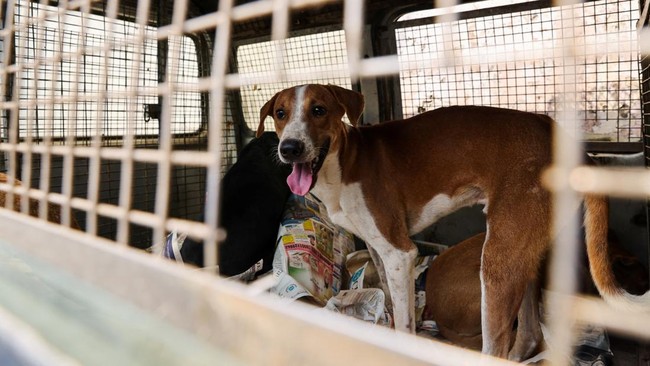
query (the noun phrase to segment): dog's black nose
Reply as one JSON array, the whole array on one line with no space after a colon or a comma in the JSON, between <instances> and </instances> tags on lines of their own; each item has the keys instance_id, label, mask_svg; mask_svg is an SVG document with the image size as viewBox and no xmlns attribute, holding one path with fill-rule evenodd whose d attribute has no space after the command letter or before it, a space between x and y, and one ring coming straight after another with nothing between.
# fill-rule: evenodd
<instances>
[{"instance_id":1,"label":"dog's black nose","mask_svg":"<svg viewBox=\"0 0 650 366\"><path fill-rule=\"evenodd\" d=\"M283 141L280 145L279 150L283 158L291 160L291 159L295 159L301 156L303 152L305 147L303 142L299 140L293 139L288 139Z\"/></svg>"}]
</instances>

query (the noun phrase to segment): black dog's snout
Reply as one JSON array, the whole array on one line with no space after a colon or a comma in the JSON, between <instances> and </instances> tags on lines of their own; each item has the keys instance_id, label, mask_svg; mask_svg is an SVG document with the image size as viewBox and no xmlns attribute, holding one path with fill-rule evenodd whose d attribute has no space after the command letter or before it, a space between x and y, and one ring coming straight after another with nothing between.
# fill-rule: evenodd
<instances>
[{"instance_id":1,"label":"black dog's snout","mask_svg":"<svg viewBox=\"0 0 650 366\"><path fill-rule=\"evenodd\" d=\"M303 154L305 147L304 143L302 141L294 139L288 139L281 142L279 149L280 153L283 158L290 160L295 159L299 157Z\"/></svg>"}]
</instances>

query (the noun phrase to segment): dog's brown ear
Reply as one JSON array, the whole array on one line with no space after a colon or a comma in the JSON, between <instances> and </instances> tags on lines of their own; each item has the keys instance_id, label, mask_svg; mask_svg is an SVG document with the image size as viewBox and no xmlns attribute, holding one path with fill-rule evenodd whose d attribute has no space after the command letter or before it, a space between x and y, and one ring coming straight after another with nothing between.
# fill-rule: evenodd
<instances>
[{"instance_id":1,"label":"dog's brown ear","mask_svg":"<svg viewBox=\"0 0 650 366\"><path fill-rule=\"evenodd\" d=\"M273 108L277 97L279 93L277 93L268 101L267 101L260 111L260 120L256 134L258 138L261 136L265 129L264 123L267 116L272 116L273 112Z\"/></svg>"},{"instance_id":2,"label":"dog's brown ear","mask_svg":"<svg viewBox=\"0 0 650 366\"><path fill-rule=\"evenodd\" d=\"M347 115L352 125L357 126L362 113L363 113L365 103L364 96L360 93L334 85L330 84L326 86L335 96L339 103L344 106Z\"/></svg>"}]
</instances>

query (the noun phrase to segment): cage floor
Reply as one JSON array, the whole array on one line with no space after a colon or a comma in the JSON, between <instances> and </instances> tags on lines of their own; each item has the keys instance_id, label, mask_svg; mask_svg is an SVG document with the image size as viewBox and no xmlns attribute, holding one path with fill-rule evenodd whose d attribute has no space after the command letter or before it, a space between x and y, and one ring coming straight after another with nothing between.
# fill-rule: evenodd
<instances>
[{"instance_id":1,"label":"cage floor","mask_svg":"<svg viewBox=\"0 0 650 366\"><path fill-rule=\"evenodd\" d=\"M0 241L0 307L22 320L54 348L82 364L105 365L126 365L130 364L155 365L204 365L212 363L234 365L240 364L230 356L190 334L174 327L164 321L72 276L38 261ZM0 344L0 349L8 345Z\"/></svg>"}]
</instances>

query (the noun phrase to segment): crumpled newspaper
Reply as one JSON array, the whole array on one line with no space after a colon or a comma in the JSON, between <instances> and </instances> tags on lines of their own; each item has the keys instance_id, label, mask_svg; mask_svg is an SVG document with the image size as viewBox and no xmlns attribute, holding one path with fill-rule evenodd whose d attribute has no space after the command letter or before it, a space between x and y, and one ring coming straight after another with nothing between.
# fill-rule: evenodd
<instances>
[{"instance_id":1,"label":"crumpled newspaper","mask_svg":"<svg viewBox=\"0 0 650 366\"><path fill-rule=\"evenodd\" d=\"M361 289L352 290L343 290L337 295L328 301L325 308L332 311L350 316L362 320L381 325L389 326L391 323L390 315L385 310L385 297L384 293L381 289L373 288Z\"/></svg>"},{"instance_id":2,"label":"crumpled newspaper","mask_svg":"<svg viewBox=\"0 0 650 366\"><path fill-rule=\"evenodd\" d=\"M269 291L285 299L295 300L309 295L316 304L325 305L329 299L340 291L345 256L354 249L354 238L350 233L330 222L324 205L314 195L308 194L304 196L292 195L288 201L284 216L279 229L276 251L273 261L273 274L276 280L276 285Z\"/></svg>"}]
</instances>

